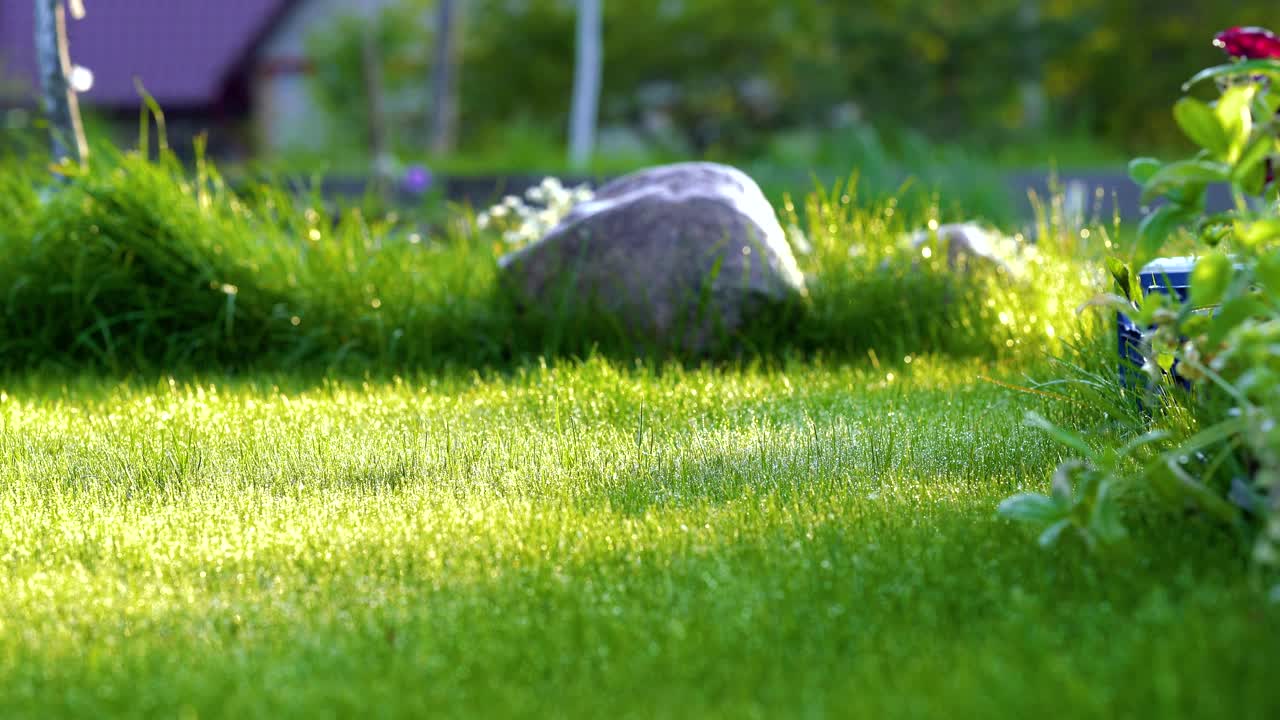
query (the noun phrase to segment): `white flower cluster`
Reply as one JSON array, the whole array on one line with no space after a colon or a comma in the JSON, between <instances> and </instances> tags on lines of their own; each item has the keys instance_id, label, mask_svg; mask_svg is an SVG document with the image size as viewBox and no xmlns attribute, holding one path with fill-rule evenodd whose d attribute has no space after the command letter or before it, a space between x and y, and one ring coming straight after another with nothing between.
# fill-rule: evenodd
<instances>
[{"instance_id":1,"label":"white flower cluster","mask_svg":"<svg viewBox=\"0 0 1280 720\"><path fill-rule=\"evenodd\" d=\"M506 196L501 203L477 215L476 224L479 229L493 228L501 231L505 242L514 246L523 246L541 239L566 216L578 204L590 201L594 196L592 190L584 185L568 189L557 178L547 177L538 185L527 190L523 198L513 195Z\"/></svg>"}]
</instances>

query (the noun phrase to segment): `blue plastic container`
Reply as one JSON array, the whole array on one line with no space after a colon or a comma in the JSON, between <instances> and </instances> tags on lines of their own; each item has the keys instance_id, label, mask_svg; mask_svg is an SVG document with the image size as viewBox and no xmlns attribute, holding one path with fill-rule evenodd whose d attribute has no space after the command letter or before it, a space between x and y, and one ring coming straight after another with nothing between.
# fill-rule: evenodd
<instances>
[{"instance_id":1,"label":"blue plastic container","mask_svg":"<svg viewBox=\"0 0 1280 720\"><path fill-rule=\"evenodd\" d=\"M1189 257L1160 258L1147 264L1139 273L1139 283L1144 298L1154 292L1171 293L1182 303L1187 302L1189 292L1190 276L1195 264L1195 258ZM1142 331L1124 312L1117 312L1118 353L1121 359L1119 371L1122 383L1129 387L1130 373L1135 373L1134 366L1140 367L1144 362L1140 349ZM1190 383L1177 374L1177 361L1170 370L1176 382L1184 388L1189 388Z\"/></svg>"}]
</instances>

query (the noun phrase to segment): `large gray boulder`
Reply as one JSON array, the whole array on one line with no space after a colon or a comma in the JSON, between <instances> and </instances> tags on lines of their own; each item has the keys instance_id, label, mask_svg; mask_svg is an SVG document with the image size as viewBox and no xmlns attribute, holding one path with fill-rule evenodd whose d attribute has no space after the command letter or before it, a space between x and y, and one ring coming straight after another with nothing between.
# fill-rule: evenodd
<instances>
[{"instance_id":1,"label":"large gray boulder","mask_svg":"<svg viewBox=\"0 0 1280 720\"><path fill-rule=\"evenodd\" d=\"M599 188L592 200L578 205L541 240L500 259L501 274L527 308L555 315L573 315L576 323L585 312L650 343L695 354L707 351L805 295L804 280L774 211L756 183L742 171L724 165L696 162L654 167L618 179Z\"/></svg>"}]
</instances>

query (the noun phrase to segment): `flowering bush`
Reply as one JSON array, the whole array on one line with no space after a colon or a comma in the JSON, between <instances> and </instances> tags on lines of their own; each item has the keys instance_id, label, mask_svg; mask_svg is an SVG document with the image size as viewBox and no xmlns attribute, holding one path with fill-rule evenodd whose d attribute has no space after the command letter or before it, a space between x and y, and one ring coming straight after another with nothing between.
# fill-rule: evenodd
<instances>
[{"instance_id":1,"label":"flowering bush","mask_svg":"<svg viewBox=\"0 0 1280 720\"><path fill-rule=\"evenodd\" d=\"M1188 502L1250 539L1255 561L1274 570L1280 566L1280 347L1280 193L1272 173L1280 147L1280 91L1280 38L1260 28L1231 28L1213 40L1232 60L1193 76L1184 89L1214 79L1221 93L1212 104L1186 96L1173 107L1179 128L1201 148L1193 158L1167 163L1144 157L1130 163L1131 176L1142 186L1146 202L1164 201L1144 218L1133 256L1107 260L1119 291L1093 302L1128 314L1145 330L1140 344L1148 374L1146 427L1137 428L1134 439L1120 451L1097 452L1083 439L1038 417L1033 420L1082 457L1064 464L1054 476L1051 495L1023 494L1008 498L1000 507L1006 516L1043 525L1042 544L1052 544L1067 530L1074 529L1092 545L1115 540L1125 534L1115 497L1120 489L1151 489L1180 503ZM1186 303L1156 291L1144 297L1133 269L1167 252L1176 239L1193 242L1196 254ZM1231 212L1206 212L1205 188L1218 183L1229 185L1235 201ZM1191 391L1181 392L1170 371L1174 362ZM1191 419L1182 431L1167 418L1180 412Z\"/></svg>"},{"instance_id":2,"label":"flowering bush","mask_svg":"<svg viewBox=\"0 0 1280 720\"><path fill-rule=\"evenodd\" d=\"M502 202L479 214L476 221L477 227L483 230L491 228L501 231L504 242L515 247L521 247L541 239L565 217L577 204L589 201L593 198L592 190L584 185L567 189L557 178L547 177L538 185L527 190L523 198L513 195L506 196Z\"/></svg>"}]
</instances>

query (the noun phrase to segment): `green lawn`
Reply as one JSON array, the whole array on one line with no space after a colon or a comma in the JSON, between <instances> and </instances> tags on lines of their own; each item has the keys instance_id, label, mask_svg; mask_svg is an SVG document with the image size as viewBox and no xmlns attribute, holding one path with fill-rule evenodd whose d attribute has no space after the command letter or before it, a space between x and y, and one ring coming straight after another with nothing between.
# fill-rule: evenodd
<instances>
[{"instance_id":1,"label":"green lawn","mask_svg":"<svg viewBox=\"0 0 1280 720\"><path fill-rule=\"evenodd\" d=\"M997 502L1018 488L1045 488L1060 449L1021 420L1029 406L1081 426L1095 420L980 380L981 374L1015 379L1028 368L926 357L879 368L793 364L779 369L657 370L596 360L496 375L433 375L362 382L282 376L127 381L30 375L0 383L0 712L2 717L692 717L1275 717L1279 707L1280 610L1255 588L1232 538L1196 520L1139 522L1130 544L1103 559L1070 542L1043 552L1028 530L995 517Z\"/></svg>"}]
</instances>

